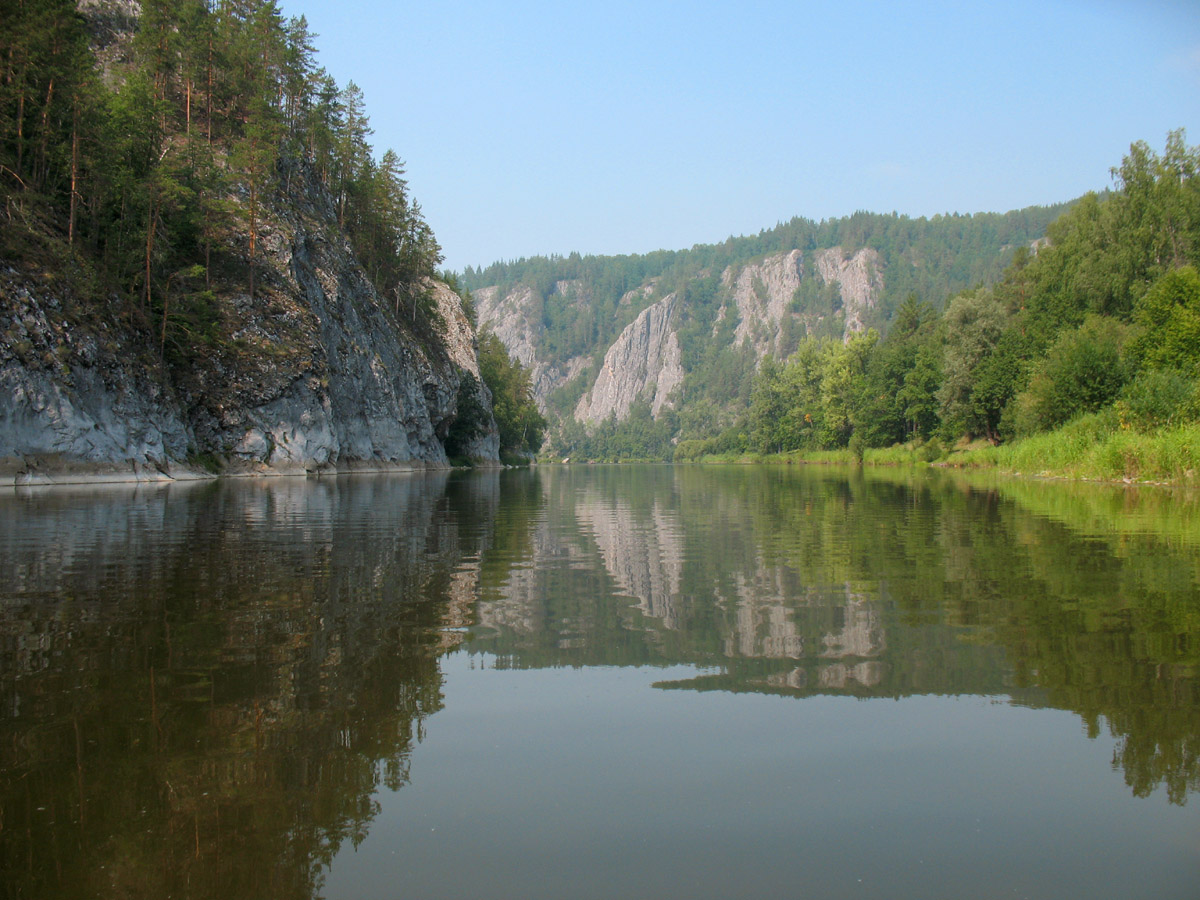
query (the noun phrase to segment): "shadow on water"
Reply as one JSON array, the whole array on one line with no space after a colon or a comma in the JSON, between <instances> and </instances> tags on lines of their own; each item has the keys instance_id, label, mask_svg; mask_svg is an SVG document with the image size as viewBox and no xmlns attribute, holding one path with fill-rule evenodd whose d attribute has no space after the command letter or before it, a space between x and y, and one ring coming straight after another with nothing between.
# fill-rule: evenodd
<instances>
[{"instance_id":1,"label":"shadow on water","mask_svg":"<svg viewBox=\"0 0 1200 900\"><path fill-rule=\"evenodd\" d=\"M129 490L29 492L0 500L0 865L5 897L182 896L303 898L318 895L326 866L340 847L363 840L378 809L376 794L408 784L410 755L442 701L441 655L463 647L502 668L689 664L703 671L662 688L887 697L933 694L995 695L1076 712L1093 735L1107 727L1118 739L1113 764L1138 796L1162 786L1175 804L1200 787L1200 700L1196 688L1200 626L1200 515L1193 500L1170 495L1025 484L979 485L939 476L758 468L593 467L510 472L222 483Z\"/></svg>"}]
</instances>

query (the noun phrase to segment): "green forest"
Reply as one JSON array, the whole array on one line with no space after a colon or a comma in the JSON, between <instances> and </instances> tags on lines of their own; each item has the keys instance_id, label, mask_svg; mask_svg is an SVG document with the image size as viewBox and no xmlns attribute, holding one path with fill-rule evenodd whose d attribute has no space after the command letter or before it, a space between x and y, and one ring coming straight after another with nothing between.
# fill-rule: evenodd
<instances>
[{"instance_id":1,"label":"green forest","mask_svg":"<svg viewBox=\"0 0 1200 900\"><path fill-rule=\"evenodd\" d=\"M118 6L88 21L70 0L5 0L0 50L5 67L0 84L0 188L5 224L0 251L6 258L62 267L97 294L115 290L129 305L128 315L157 334L164 350L213 338L219 292L237 287L254 294L262 219L299 178L314 177L332 196L338 222L381 295L398 304L441 262L441 250L407 189L401 160L391 149L375 160L363 93L352 81L342 89L316 61L313 40L304 17L285 19L274 0L144 0L138 20L124 20ZM92 50L93 30L106 32L101 60Z\"/></svg>"},{"instance_id":2,"label":"green forest","mask_svg":"<svg viewBox=\"0 0 1200 900\"><path fill-rule=\"evenodd\" d=\"M1139 140L1113 172L1113 189L1084 196L1046 225L1045 240L1004 239L1017 244L992 279L979 256L958 256L919 285L894 276L914 267L889 267L889 297L877 326L857 335L802 335L787 358L756 360L748 348L719 347L719 330L733 336L728 320L714 332L707 348L689 357L688 322L682 324L687 401L653 419L647 404L636 404L627 418L588 429L570 419L553 437L553 452L598 459L698 459L841 451L851 458L942 460L955 446L1032 446L1021 465L1038 466L1037 454L1063 456L1045 434L1071 444L1103 446L1112 437L1098 475L1190 478L1200 460L1197 426L1200 412L1200 182L1196 177L1200 154L1181 131L1170 133L1161 154ZM596 264L587 257L559 260L551 276L543 274L553 261L530 261L468 274L472 279L562 277L561 272ZM896 256L883 217L860 215L818 228L838 228L837 239L856 247L851 224L873 222L864 239ZM685 287L701 309L715 303L704 295L718 290L711 272L737 255L722 256L718 247L689 251L713 262ZM755 238L739 239L757 252L804 243L787 229L802 228L799 220ZM1156 460L1139 459L1138 436L1164 442ZM871 452L903 445L912 456ZM1037 468L1071 466L1064 457ZM663 272L682 256L665 254ZM644 274L634 266L622 287ZM986 451L963 461L988 462ZM1029 211L1015 215L1029 229ZM956 281L967 286L938 295ZM626 261L615 261L614 272L626 271ZM1006 217L985 218L998 228ZM895 301L898 282L907 293Z\"/></svg>"},{"instance_id":3,"label":"green forest","mask_svg":"<svg viewBox=\"0 0 1200 900\"><path fill-rule=\"evenodd\" d=\"M783 366L765 365L755 379L749 411L738 433L721 437L730 448L761 452L886 447L900 443L984 439L994 445L1049 432L1090 416L1092 430L1156 431L1194 424L1200 414L1200 276L1195 267L1200 249L1200 150L1187 146L1183 132L1169 134L1162 154L1139 141L1114 171L1115 190L1086 196L1049 226L1046 244L1033 253L1020 250L998 283L957 293L941 312L911 296L902 304L885 338L870 332L847 341L805 341ZM685 451L703 452L710 447L690 445Z\"/></svg>"}]
</instances>

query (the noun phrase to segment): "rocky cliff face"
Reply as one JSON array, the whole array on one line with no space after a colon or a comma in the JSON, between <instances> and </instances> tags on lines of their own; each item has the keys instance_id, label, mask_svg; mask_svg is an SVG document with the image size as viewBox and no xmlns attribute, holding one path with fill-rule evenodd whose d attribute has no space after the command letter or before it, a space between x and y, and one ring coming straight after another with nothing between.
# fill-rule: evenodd
<instances>
[{"instance_id":1,"label":"rocky cliff face","mask_svg":"<svg viewBox=\"0 0 1200 900\"><path fill-rule=\"evenodd\" d=\"M677 297L671 294L644 310L622 333L606 354L602 368L589 393L580 400L574 414L577 421L595 423L614 415L619 419L626 418L633 403L639 399L648 399L655 419L669 401L671 394L683 381L680 346L672 324Z\"/></svg>"},{"instance_id":2,"label":"rocky cliff face","mask_svg":"<svg viewBox=\"0 0 1200 900\"><path fill-rule=\"evenodd\" d=\"M726 267L719 277L718 309L712 329L713 340L733 319L733 347L751 346L758 361L770 356L783 359L795 346L796 338L808 335L835 335L844 339L865 329L884 289L881 258L874 249L864 248L852 253L836 247L807 252L797 249L767 256L752 263ZM635 401L648 400L655 419L670 402L671 393L685 381L678 325L689 312L677 291L655 300L660 279L654 278L622 295L617 307L645 307L605 350L603 364L570 413L577 422L593 425L614 415L618 421L627 417ZM546 299L524 283L503 292L493 285L475 291L480 321L492 329L514 357L531 370L535 398L545 413L550 394L590 369L591 358L556 359L546 348L543 308L548 301L587 303L586 287L575 281L558 281ZM804 306L804 287L814 296L823 290L836 301L824 309Z\"/></svg>"},{"instance_id":3,"label":"rocky cliff face","mask_svg":"<svg viewBox=\"0 0 1200 900\"><path fill-rule=\"evenodd\" d=\"M546 412L546 399L555 390L588 368L590 361L587 357L577 357L563 360L549 358L539 352L539 344L546 331L540 315L540 300L528 286L521 285L508 293L503 293L496 287L486 287L474 293L479 322L492 330L505 346L511 357L529 370L535 400L542 412ZM570 282L559 282L555 290L570 289Z\"/></svg>"},{"instance_id":4,"label":"rocky cliff face","mask_svg":"<svg viewBox=\"0 0 1200 900\"><path fill-rule=\"evenodd\" d=\"M838 285L845 315L845 336L866 330L865 317L868 311L874 308L883 289L882 264L877 252L870 248L863 248L852 254L846 254L839 246L818 251L814 255L815 269L824 283Z\"/></svg>"},{"instance_id":5,"label":"rocky cliff face","mask_svg":"<svg viewBox=\"0 0 1200 900\"><path fill-rule=\"evenodd\" d=\"M759 358L784 355L781 339L788 319L798 323L803 333L813 333L818 330L827 311L798 308L794 302L803 281L808 278L821 287L836 286L842 315L841 336L845 338L865 330L867 315L874 308L883 290L882 263L875 249L863 248L851 254L838 247L812 251L809 267L805 267L805 254L799 250L768 256L759 262L746 265L739 269L727 268L722 276L722 285L730 295L738 320L735 336L735 344L750 342ZM721 316L731 314L726 307Z\"/></svg>"},{"instance_id":6,"label":"rocky cliff face","mask_svg":"<svg viewBox=\"0 0 1200 900\"><path fill-rule=\"evenodd\" d=\"M192 436L178 403L150 367L137 361L141 349L135 336L121 323L114 306L82 320L68 293L30 278L6 265L0 269L0 449L0 483L35 482L51 474L68 476L84 472L99 480L160 480L171 476L170 461L185 458Z\"/></svg>"},{"instance_id":7,"label":"rocky cliff face","mask_svg":"<svg viewBox=\"0 0 1200 900\"><path fill-rule=\"evenodd\" d=\"M88 479L134 480L197 476L196 459L218 464L231 474L293 474L447 466L443 442L455 417L463 371L478 375L473 334L458 297L444 286L428 285L437 314L425 329L405 323L403 315L379 297L336 227L331 199L307 173L298 170L290 178L291 192L276 203L262 224L256 295L228 288L220 293L220 338L188 349L188 365L167 365L145 330L129 326L130 311L115 300L100 304L76 300L65 281L50 281L0 265L0 476L9 483ZM480 462L496 462L499 456L489 394L483 389L478 399L488 414L488 428L471 449ZM230 243L245 253L246 235L233 234Z\"/></svg>"},{"instance_id":8,"label":"rocky cliff face","mask_svg":"<svg viewBox=\"0 0 1200 900\"><path fill-rule=\"evenodd\" d=\"M735 333L735 343L751 342L759 359L775 351L781 326L785 316L790 314L790 305L803 275L803 253L799 250L768 257L760 263L744 266L736 275L732 268L725 269L721 282L732 294L732 298L739 320Z\"/></svg>"},{"instance_id":9,"label":"rocky cliff face","mask_svg":"<svg viewBox=\"0 0 1200 900\"><path fill-rule=\"evenodd\" d=\"M470 385L475 394L475 400L483 410L491 410L493 397L490 390L482 380L478 359L476 333L464 309L462 299L442 282L432 282L428 286L433 293L438 317L444 326L442 337L448 356L460 372L470 373L475 382ZM499 459L499 431L493 418L489 414L482 433L471 439L466 449L467 455L477 461L495 461Z\"/></svg>"}]
</instances>

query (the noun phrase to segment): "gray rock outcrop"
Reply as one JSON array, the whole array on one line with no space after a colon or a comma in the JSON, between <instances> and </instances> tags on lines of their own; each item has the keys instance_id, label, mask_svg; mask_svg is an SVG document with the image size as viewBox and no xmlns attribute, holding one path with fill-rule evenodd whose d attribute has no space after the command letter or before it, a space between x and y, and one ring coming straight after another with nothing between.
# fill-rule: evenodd
<instances>
[{"instance_id":1,"label":"gray rock outcrop","mask_svg":"<svg viewBox=\"0 0 1200 900\"><path fill-rule=\"evenodd\" d=\"M0 268L0 479L8 483L96 480L139 480L205 476L198 463L217 464L230 474L296 474L448 466L443 444L456 415L463 372L479 377L473 333L458 296L441 284L426 284L436 313L428 326L403 321L403 312L380 298L334 223L332 200L306 171L292 172L292 193L262 222L256 295L235 292L220 297L223 340L189 349L187 364L166 365L159 346L147 346L146 332L128 325L128 312L117 300L78 302L64 282L41 282L10 267ZM468 450L478 461L498 463L498 439L487 389L476 382L477 400L486 413L485 429Z\"/></svg>"},{"instance_id":2,"label":"gray rock outcrop","mask_svg":"<svg viewBox=\"0 0 1200 900\"><path fill-rule=\"evenodd\" d=\"M8 267L0 276L0 482L36 483L84 475L96 481L165 480L181 474L171 462L184 459L192 437L180 408L151 370L135 363L138 348L120 324L103 321L92 332L73 329L67 304Z\"/></svg>"},{"instance_id":3,"label":"gray rock outcrop","mask_svg":"<svg viewBox=\"0 0 1200 900\"><path fill-rule=\"evenodd\" d=\"M751 341L759 358L774 353L782 321L789 312L789 307L803 275L803 253L798 249L788 253L770 256L757 264L744 266L735 277L733 269L726 269L722 277L723 285L732 292L739 319L735 335L735 344Z\"/></svg>"},{"instance_id":4,"label":"gray rock outcrop","mask_svg":"<svg viewBox=\"0 0 1200 900\"><path fill-rule=\"evenodd\" d=\"M539 343L545 335L545 329L540 313L540 301L529 286L521 285L504 294L495 286L484 288L474 293L478 318L481 326L489 328L502 342L512 358L529 370L534 399L541 411L546 412L546 402L549 395L588 368L591 360L585 356L561 360L546 359L539 351ZM570 292L571 302L579 303L586 301L576 294L577 282L561 281L555 285L555 293Z\"/></svg>"},{"instance_id":5,"label":"gray rock outcrop","mask_svg":"<svg viewBox=\"0 0 1200 900\"><path fill-rule=\"evenodd\" d=\"M845 337L864 331L866 313L874 307L883 289L882 264L878 252L871 248L863 248L852 254L845 254L840 246L818 251L814 255L814 267L825 284L838 283L845 316Z\"/></svg>"},{"instance_id":6,"label":"gray rock outcrop","mask_svg":"<svg viewBox=\"0 0 1200 900\"><path fill-rule=\"evenodd\" d=\"M589 393L582 397L575 410L574 416L579 422L597 423L614 414L618 420L626 418L633 403L642 398L648 400L655 419L671 400L671 394L683 382L680 345L673 327L673 318L677 296L671 294L646 309L625 329L607 352L600 372Z\"/></svg>"}]
</instances>

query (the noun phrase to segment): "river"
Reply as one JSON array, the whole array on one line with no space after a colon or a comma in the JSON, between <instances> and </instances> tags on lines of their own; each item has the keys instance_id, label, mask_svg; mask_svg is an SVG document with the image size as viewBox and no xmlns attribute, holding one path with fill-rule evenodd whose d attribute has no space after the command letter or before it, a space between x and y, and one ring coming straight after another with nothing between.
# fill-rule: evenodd
<instances>
[{"instance_id":1,"label":"river","mask_svg":"<svg viewBox=\"0 0 1200 900\"><path fill-rule=\"evenodd\" d=\"M17 490L0 496L0 898L430 898L1129 898L1194 900L1200 872L1200 497L1180 491L961 478L936 472L785 467L557 466L518 471L224 481L160 486Z\"/></svg>"}]
</instances>

